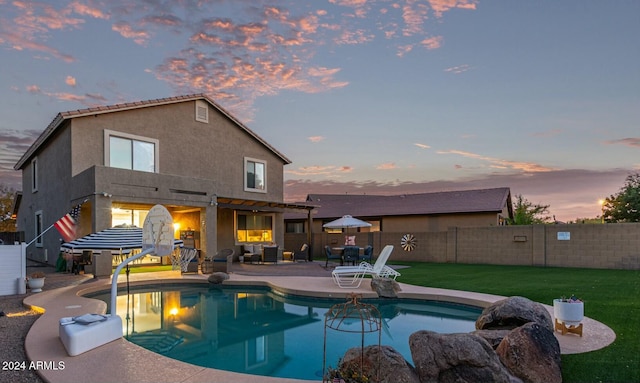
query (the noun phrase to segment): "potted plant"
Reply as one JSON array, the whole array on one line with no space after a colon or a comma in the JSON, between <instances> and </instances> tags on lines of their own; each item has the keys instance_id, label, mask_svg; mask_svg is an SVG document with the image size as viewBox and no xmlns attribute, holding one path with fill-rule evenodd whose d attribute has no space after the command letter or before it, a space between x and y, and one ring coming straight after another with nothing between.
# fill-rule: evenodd
<instances>
[{"instance_id":1,"label":"potted plant","mask_svg":"<svg viewBox=\"0 0 640 383\"><path fill-rule=\"evenodd\" d=\"M554 299L553 304L554 309L555 325L555 330L561 330L563 335L567 332L572 332L577 333L582 337L582 325L581 323L584 317L584 302L573 294L570 298L562 297L558 299Z\"/></svg>"},{"instance_id":2,"label":"potted plant","mask_svg":"<svg viewBox=\"0 0 640 383\"><path fill-rule=\"evenodd\" d=\"M40 271L36 271L38 272L33 272L27 279L27 281L28 285L31 290L31 292L41 292L44 285L45 278L45 274Z\"/></svg>"}]
</instances>

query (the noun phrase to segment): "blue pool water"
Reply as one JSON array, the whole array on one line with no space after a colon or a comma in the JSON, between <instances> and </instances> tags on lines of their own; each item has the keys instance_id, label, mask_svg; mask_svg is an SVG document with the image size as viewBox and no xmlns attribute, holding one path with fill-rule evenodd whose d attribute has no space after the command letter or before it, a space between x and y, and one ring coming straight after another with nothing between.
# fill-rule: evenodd
<instances>
[{"instance_id":1,"label":"blue pool water","mask_svg":"<svg viewBox=\"0 0 640 383\"><path fill-rule=\"evenodd\" d=\"M175 359L200 366L244 373L277 377L316 380L321 379L323 368L336 366L339 359L349 348L361 346L362 336L359 332L344 332L325 327L325 314L334 304L345 303L344 299L322 299L278 294L269 288L183 284L131 288L129 292L119 291L117 299L117 313L123 319L123 332L128 340L150 350ZM440 302L400 299L362 300L377 307L382 318L382 331L365 334L364 343L376 345L381 333L381 345L390 345L411 362L408 338L414 331L427 330L443 333L469 332L475 330L475 321L482 310L476 307ZM110 305L110 292L90 295ZM323 362L326 333L326 366ZM351 326L360 326L360 321L355 321Z\"/></svg>"}]
</instances>

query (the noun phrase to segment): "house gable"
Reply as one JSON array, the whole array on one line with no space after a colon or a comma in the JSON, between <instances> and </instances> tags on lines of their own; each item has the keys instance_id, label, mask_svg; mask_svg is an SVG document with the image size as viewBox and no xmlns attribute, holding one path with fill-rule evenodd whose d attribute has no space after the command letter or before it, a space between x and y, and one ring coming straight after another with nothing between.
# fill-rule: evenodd
<instances>
[{"instance_id":1,"label":"house gable","mask_svg":"<svg viewBox=\"0 0 640 383\"><path fill-rule=\"evenodd\" d=\"M227 111L207 96L203 94L196 94L192 95L178 96L173 97L119 104L95 107L59 113L18 161L13 168L18 171L23 168L28 161L39 151L40 147L50 139L58 129L62 129L65 121L71 120L82 117L95 117L106 114L128 111L173 104L189 102L206 102L212 109L231 122L252 138L258 143L274 154L284 164L290 164L291 161L254 132L243 124ZM195 120L198 109L193 109L194 120Z\"/></svg>"}]
</instances>

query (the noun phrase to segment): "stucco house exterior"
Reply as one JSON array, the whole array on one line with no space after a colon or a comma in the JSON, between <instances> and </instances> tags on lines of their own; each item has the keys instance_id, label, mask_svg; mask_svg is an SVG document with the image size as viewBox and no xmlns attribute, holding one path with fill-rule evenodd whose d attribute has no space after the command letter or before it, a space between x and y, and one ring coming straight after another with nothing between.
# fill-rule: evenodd
<instances>
[{"instance_id":1,"label":"stucco house exterior","mask_svg":"<svg viewBox=\"0 0 640 383\"><path fill-rule=\"evenodd\" d=\"M305 209L302 205L283 203L283 170L290 160L204 94L196 94L90 108L59 113L13 167L22 172L23 188L17 212L17 225L29 242L77 205L82 204L79 218L78 237L122 224L142 226L147 212L154 204L162 204L172 213L176 238L181 237L186 243L201 250L201 255L227 248L239 249L243 243L283 243L284 228L283 214L286 209ZM27 257L55 264L62 238L56 230L50 230L35 241L27 250Z\"/></svg>"}]
</instances>

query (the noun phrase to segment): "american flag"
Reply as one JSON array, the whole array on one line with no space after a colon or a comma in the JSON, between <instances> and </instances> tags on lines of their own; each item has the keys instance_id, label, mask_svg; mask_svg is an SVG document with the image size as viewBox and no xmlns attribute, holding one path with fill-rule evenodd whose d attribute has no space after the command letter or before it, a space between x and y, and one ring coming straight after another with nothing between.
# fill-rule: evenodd
<instances>
[{"instance_id":1,"label":"american flag","mask_svg":"<svg viewBox=\"0 0 640 383\"><path fill-rule=\"evenodd\" d=\"M60 233L64 237L65 242L69 242L76 239L77 225L78 218L82 204L78 204L80 205L75 206L71 211L57 221L54 226Z\"/></svg>"}]
</instances>

